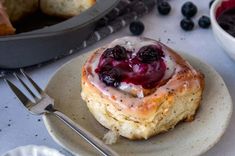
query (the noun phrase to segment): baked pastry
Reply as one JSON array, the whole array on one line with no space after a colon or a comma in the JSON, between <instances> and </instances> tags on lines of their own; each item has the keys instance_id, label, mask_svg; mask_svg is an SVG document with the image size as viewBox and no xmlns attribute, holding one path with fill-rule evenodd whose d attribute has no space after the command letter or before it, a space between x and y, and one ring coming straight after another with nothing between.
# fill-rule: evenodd
<instances>
[{"instance_id":1,"label":"baked pastry","mask_svg":"<svg viewBox=\"0 0 235 156\"><path fill-rule=\"evenodd\" d=\"M39 0L0 0L5 8L6 8L6 10L11 22L17 22L24 18L25 17L34 13L39 9Z\"/></svg>"},{"instance_id":2,"label":"baked pastry","mask_svg":"<svg viewBox=\"0 0 235 156\"><path fill-rule=\"evenodd\" d=\"M24 18L24 17L29 15L37 11L38 9L38 4L39 0L0 0L0 36L3 36L15 34L15 29L12 25L12 23L17 22Z\"/></svg>"},{"instance_id":3,"label":"baked pastry","mask_svg":"<svg viewBox=\"0 0 235 156\"><path fill-rule=\"evenodd\" d=\"M197 71L185 60L171 49L159 42L147 38L125 37L116 40L104 47L97 49L91 56L84 65L82 71L82 98L85 100L90 111L99 122L105 127L129 139L146 139L154 135L168 130L174 127L181 120L192 121L201 100L204 83L204 78L203 74Z\"/></svg>"},{"instance_id":4,"label":"baked pastry","mask_svg":"<svg viewBox=\"0 0 235 156\"><path fill-rule=\"evenodd\" d=\"M95 4L95 0L40 0L40 7L43 13L47 14L51 16L55 16L59 17L66 18L72 17L77 15L89 8L94 4Z\"/></svg>"},{"instance_id":5,"label":"baked pastry","mask_svg":"<svg viewBox=\"0 0 235 156\"><path fill-rule=\"evenodd\" d=\"M179 121L192 121L199 106L202 96L204 85L204 78L203 74L196 70L178 54L163 44L157 41L145 38L129 37L125 37L116 40L109 44L94 51L82 68L82 81L81 79L82 90L81 94L89 109L99 123L118 134L130 139L147 139L151 136L168 130L174 127Z\"/></svg>"},{"instance_id":6,"label":"baked pastry","mask_svg":"<svg viewBox=\"0 0 235 156\"><path fill-rule=\"evenodd\" d=\"M2 5L0 1L0 36L9 35L14 34L15 32L15 30L11 23L4 7Z\"/></svg>"}]
</instances>

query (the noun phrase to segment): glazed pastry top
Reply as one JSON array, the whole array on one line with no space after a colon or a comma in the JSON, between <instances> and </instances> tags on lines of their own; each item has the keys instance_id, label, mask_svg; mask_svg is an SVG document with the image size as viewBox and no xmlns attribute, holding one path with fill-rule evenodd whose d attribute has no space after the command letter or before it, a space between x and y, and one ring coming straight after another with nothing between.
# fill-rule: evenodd
<instances>
[{"instance_id":1,"label":"glazed pastry top","mask_svg":"<svg viewBox=\"0 0 235 156\"><path fill-rule=\"evenodd\" d=\"M94 55L86 62L85 67L87 75L89 81L106 95L111 99L115 100L120 108L130 108L134 109L140 106L144 101L148 101L153 96L160 97L167 94L172 93L179 88L181 93L193 87L199 88L201 87L201 83L200 79L202 75L194 69L193 69L191 65L172 50L161 43L157 41L145 38L129 37L124 37L116 40L104 47L97 49ZM116 51L112 48L116 48L118 52L125 51L126 55L117 56L113 53L109 54L109 51ZM107 73L111 76L102 78L103 73L107 74L106 70L111 71ZM150 58L144 54L151 52ZM118 81L111 79L116 76ZM111 67L106 68L107 62ZM151 51L157 52L153 55ZM152 107L149 104L148 107Z\"/></svg>"}]
</instances>

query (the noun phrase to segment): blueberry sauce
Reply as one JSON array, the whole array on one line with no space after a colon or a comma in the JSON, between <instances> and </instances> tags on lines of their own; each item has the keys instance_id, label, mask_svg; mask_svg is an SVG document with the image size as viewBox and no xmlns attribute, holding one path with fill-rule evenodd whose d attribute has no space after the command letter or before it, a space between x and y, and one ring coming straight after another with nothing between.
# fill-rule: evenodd
<instances>
[{"instance_id":1,"label":"blueberry sauce","mask_svg":"<svg viewBox=\"0 0 235 156\"><path fill-rule=\"evenodd\" d=\"M227 9L220 14L217 19L217 20L219 24L223 29L234 37L235 37L235 7Z\"/></svg>"},{"instance_id":2,"label":"blueberry sauce","mask_svg":"<svg viewBox=\"0 0 235 156\"><path fill-rule=\"evenodd\" d=\"M137 53L135 52L126 50L124 47L117 45L115 47L106 49L101 56L99 62L98 66L94 71L99 75L99 79L105 83L108 86L118 87L121 82L131 83L137 85L141 85L143 88L148 89L154 88L164 76L166 69L165 63L163 59L164 55L163 51L154 45L150 45L142 47Z\"/></svg>"}]
</instances>

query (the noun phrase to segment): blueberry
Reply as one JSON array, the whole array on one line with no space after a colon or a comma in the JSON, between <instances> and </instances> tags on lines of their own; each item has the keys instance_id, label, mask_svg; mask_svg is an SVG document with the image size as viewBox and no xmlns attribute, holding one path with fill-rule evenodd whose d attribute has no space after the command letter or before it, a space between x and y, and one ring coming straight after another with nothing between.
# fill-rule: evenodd
<instances>
[{"instance_id":1,"label":"blueberry","mask_svg":"<svg viewBox=\"0 0 235 156\"><path fill-rule=\"evenodd\" d=\"M143 23L140 21L134 21L132 22L131 22L129 27L130 31L133 35L139 35L143 33L144 29L145 28Z\"/></svg>"},{"instance_id":2,"label":"blueberry","mask_svg":"<svg viewBox=\"0 0 235 156\"><path fill-rule=\"evenodd\" d=\"M163 52L159 49L153 46L145 46L143 47L138 51L137 56L140 61L144 63L151 63L151 62L159 60L163 55Z\"/></svg>"},{"instance_id":3,"label":"blueberry","mask_svg":"<svg viewBox=\"0 0 235 156\"><path fill-rule=\"evenodd\" d=\"M190 19L184 18L186 19L181 20L180 25L183 30L188 31L192 30L194 26L194 22Z\"/></svg>"},{"instance_id":4,"label":"blueberry","mask_svg":"<svg viewBox=\"0 0 235 156\"><path fill-rule=\"evenodd\" d=\"M127 58L127 52L125 48L119 45L114 46L116 47L106 49L103 54L103 57L106 58L110 58L110 57L115 59L116 60L123 60Z\"/></svg>"},{"instance_id":5,"label":"blueberry","mask_svg":"<svg viewBox=\"0 0 235 156\"><path fill-rule=\"evenodd\" d=\"M99 73L99 77L101 81L102 81L108 86L118 87L120 85L121 75L119 70L114 68L109 68L109 70L105 69L107 70L103 70Z\"/></svg>"},{"instance_id":6,"label":"blueberry","mask_svg":"<svg viewBox=\"0 0 235 156\"><path fill-rule=\"evenodd\" d=\"M209 7L210 9L215 0L211 0L209 4Z\"/></svg>"},{"instance_id":7,"label":"blueberry","mask_svg":"<svg viewBox=\"0 0 235 156\"><path fill-rule=\"evenodd\" d=\"M193 17L197 12L197 8L192 2L188 1L189 2L184 3L181 9L182 14L186 17L189 18Z\"/></svg>"},{"instance_id":8,"label":"blueberry","mask_svg":"<svg viewBox=\"0 0 235 156\"><path fill-rule=\"evenodd\" d=\"M165 15L169 14L169 13L171 9L171 7L169 3L165 1L163 1L159 3L157 7L158 8L158 12L163 15Z\"/></svg>"},{"instance_id":9,"label":"blueberry","mask_svg":"<svg viewBox=\"0 0 235 156\"><path fill-rule=\"evenodd\" d=\"M202 28L209 28L211 23L210 20L210 18L206 16L201 16L198 22L199 26Z\"/></svg>"}]
</instances>

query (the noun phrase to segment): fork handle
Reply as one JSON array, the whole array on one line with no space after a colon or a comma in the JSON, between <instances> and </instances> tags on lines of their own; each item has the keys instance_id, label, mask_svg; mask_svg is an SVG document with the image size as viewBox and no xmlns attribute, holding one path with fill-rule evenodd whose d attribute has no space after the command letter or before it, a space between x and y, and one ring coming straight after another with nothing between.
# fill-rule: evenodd
<instances>
[{"instance_id":1,"label":"fork handle","mask_svg":"<svg viewBox=\"0 0 235 156\"><path fill-rule=\"evenodd\" d=\"M72 120L64 114L62 112L55 110L57 111L50 112L53 114L66 124L68 126L74 130L77 133L85 140L98 150L102 155L107 156L118 156L118 154L105 144L101 141L79 125L77 124Z\"/></svg>"}]
</instances>

